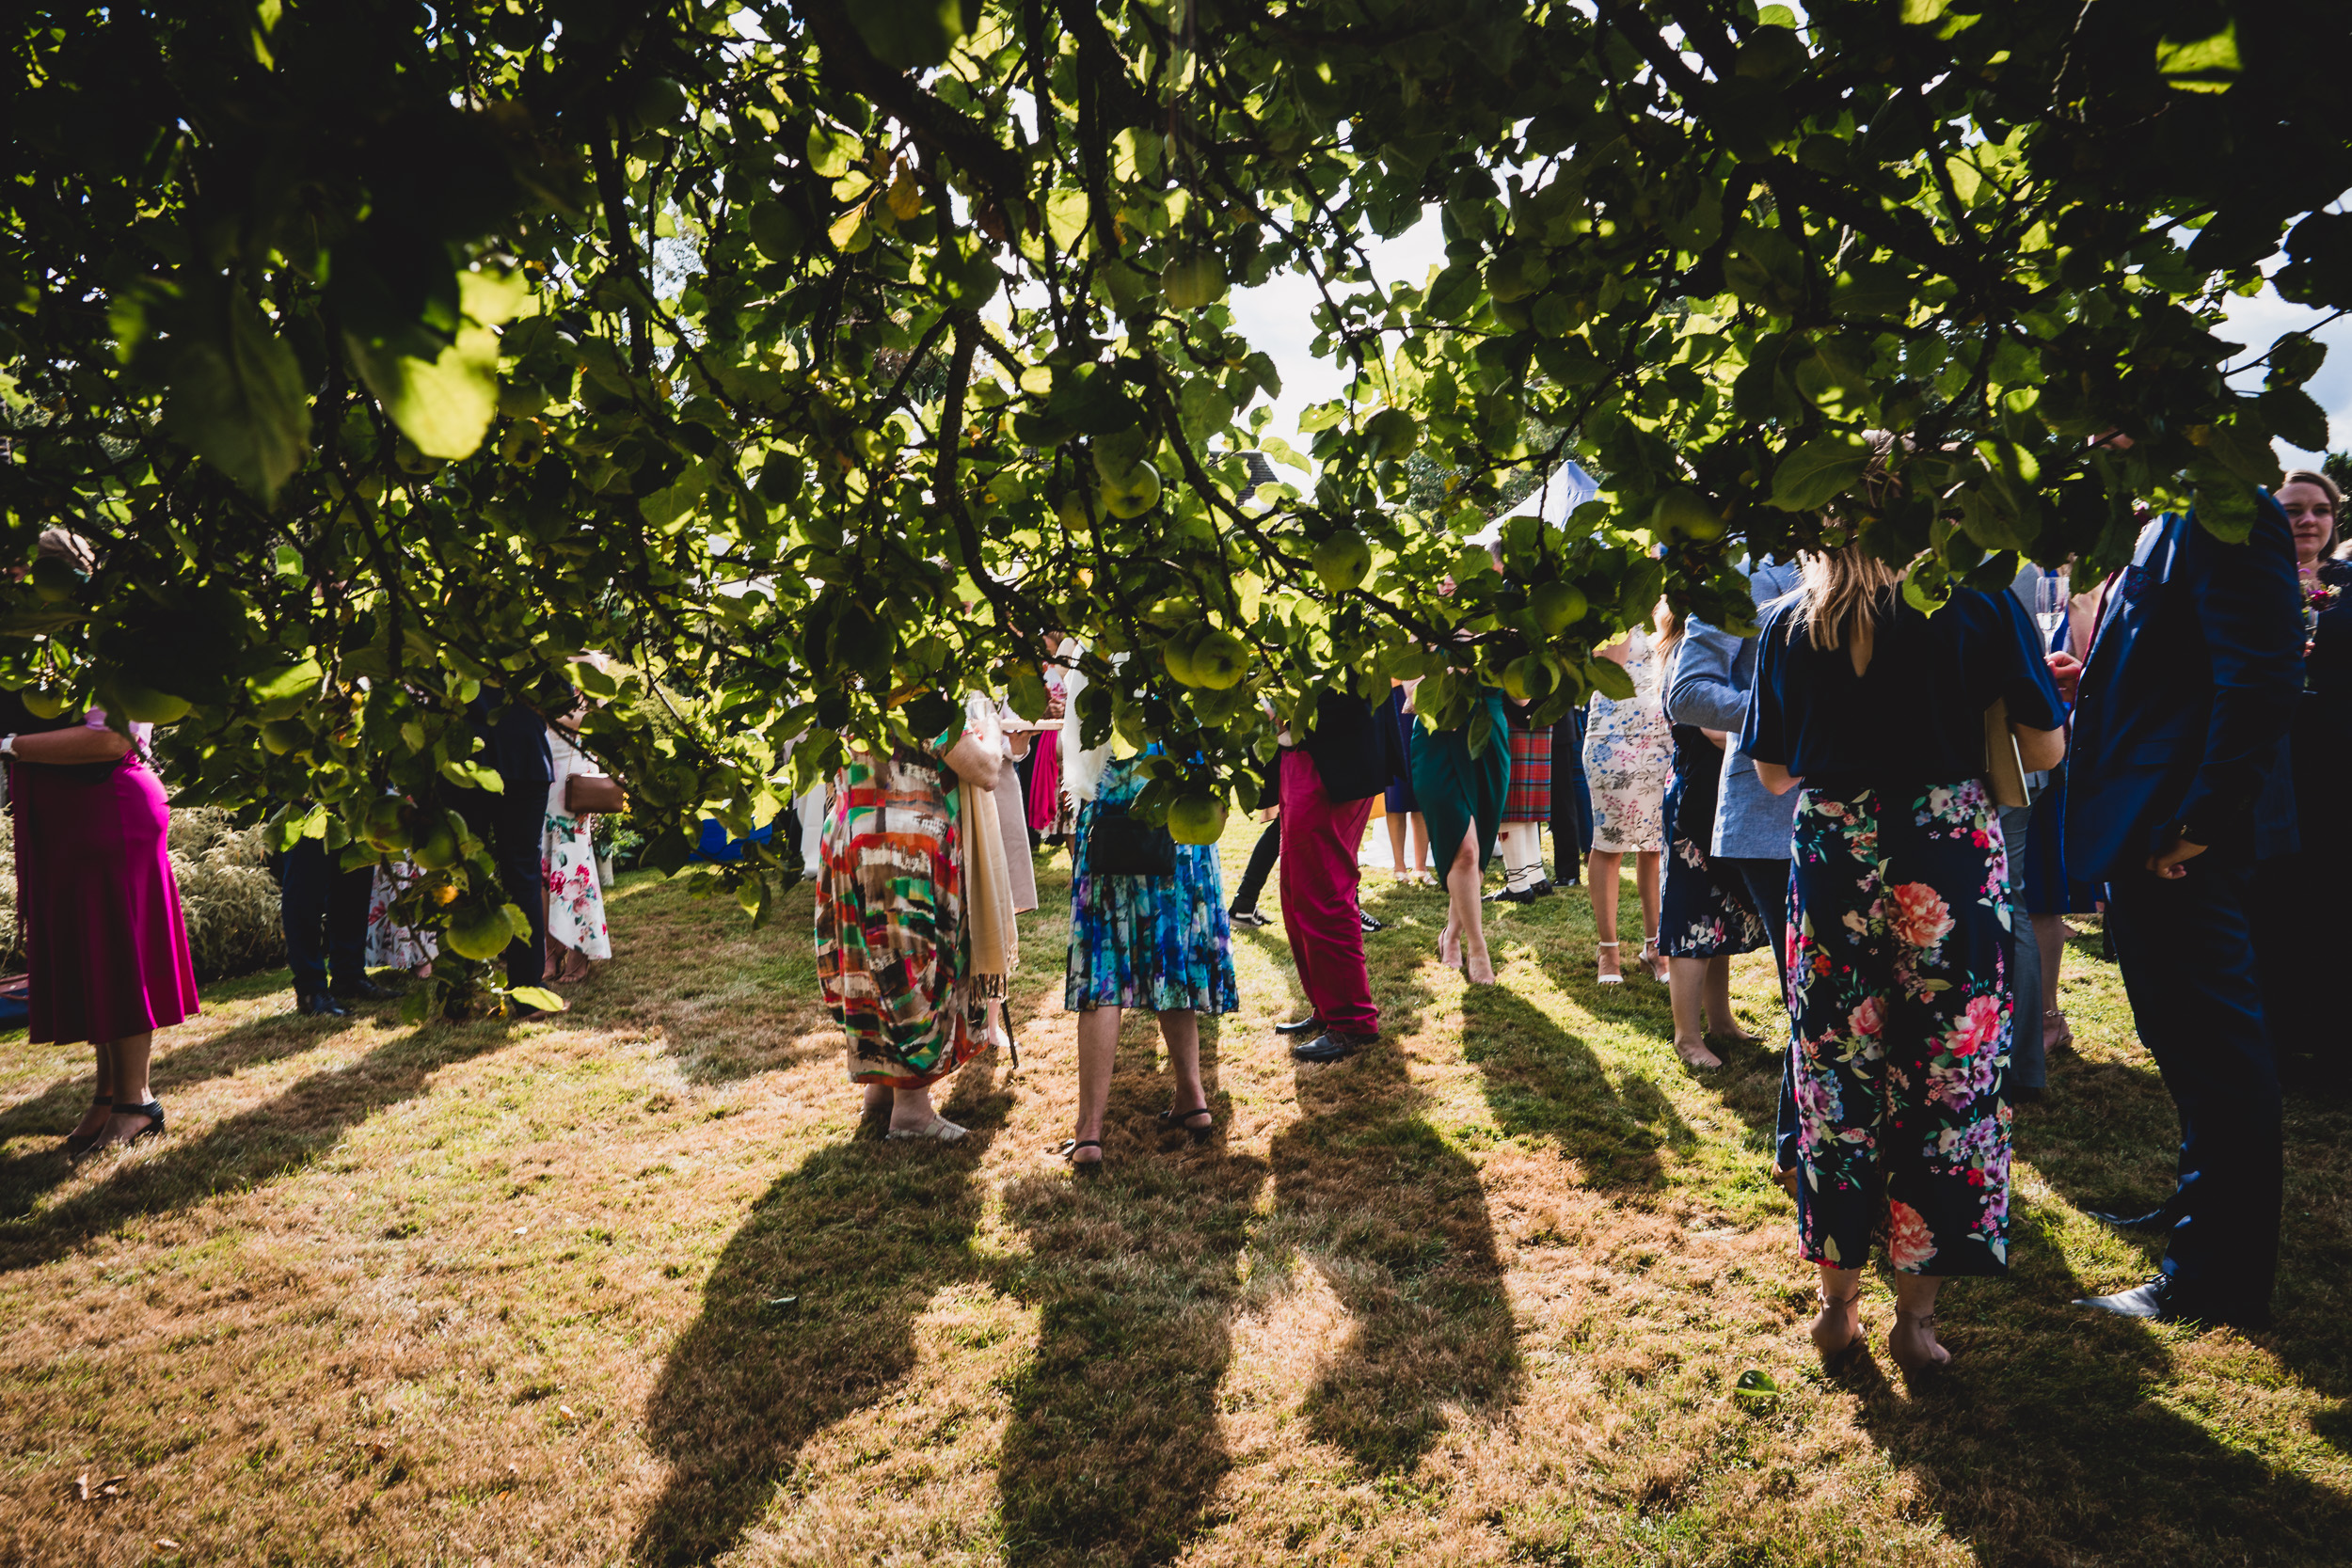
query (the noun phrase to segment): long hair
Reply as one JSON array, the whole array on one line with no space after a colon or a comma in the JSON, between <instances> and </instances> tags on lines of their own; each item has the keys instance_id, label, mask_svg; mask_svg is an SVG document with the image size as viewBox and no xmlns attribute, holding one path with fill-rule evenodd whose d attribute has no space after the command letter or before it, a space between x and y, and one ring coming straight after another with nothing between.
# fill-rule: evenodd
<instances>
[{"instance_id":1,"label":"long hair","mask_svg":"<svg viewBox=\"0 0 2352 1568\"><path fill-rule=\"evenodd\" d=\"M1667 600L1661 596L1654 609L1653 625L1657 633L1651 651L1652 661L1662 689L1676 651L1684 637L1687 628L1683 618L1677 613Z\"/></svg>"},{"instance_id":2,"label":"long hair","mask_svg":"<svg viewBox=\"0 0 2352 1568\"><path fill-rule=\"evenodd\" d=\"M2343 537L2344 495L2338 483L2324 472L2309 469L2296 469L2284 473L2278 488L2282 489L2293 483L2308 483L2322 490L2329 499L2336 518L2327 544L2322 546L2322 555L2340 554L2351 546L2338 546Z\"/></svg>"},{"instance_id":3,"label":"long hair","mask_svg":"<svg viewBox=\"0 0 2352 1568\"><path fill-rule=\"evenodd\" d=\"M1867 667L1872 650L1882 604L1901 580L1899 571L1867 553L1856 543L1833 550L1801 553L1796 625L1804 629L1816 650L1833 651L1851 642L1858 667Z\"/></svg>"}]
</instances>

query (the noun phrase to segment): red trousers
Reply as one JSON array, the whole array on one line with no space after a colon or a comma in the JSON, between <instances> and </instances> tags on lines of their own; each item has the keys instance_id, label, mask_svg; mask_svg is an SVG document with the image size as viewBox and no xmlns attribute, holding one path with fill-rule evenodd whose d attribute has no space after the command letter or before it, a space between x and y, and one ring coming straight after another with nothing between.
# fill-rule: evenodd
<instances>
[{"instance_id":1,"label":"red trousers","mask_svg":"<svg viewBox=\"0 0 2352 1568\"><path fill-rule=\"evenodd\" d=\"M1326 794L1313 760L1305 751L1294 749L1280 753L1279 798L1279 885L1286 933L1308 1003L1328 1030L1359 1037L1378 1034L1378 1014L1371 999L1358 898L1359 851L1375 798L1336 803Z\"/></svg>"}]
</instances>

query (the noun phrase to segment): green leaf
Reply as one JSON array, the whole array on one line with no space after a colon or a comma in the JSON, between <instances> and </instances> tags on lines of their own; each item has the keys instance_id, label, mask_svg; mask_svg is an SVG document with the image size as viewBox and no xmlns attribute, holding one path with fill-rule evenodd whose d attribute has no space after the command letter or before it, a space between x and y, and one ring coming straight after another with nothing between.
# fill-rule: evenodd
<instances>
[{"instance_id":1,"label":"green leaf","mask_svg":"<svg viewBox=\"0 0 2352 1568\"><path fill-rule=\"evenodd\" d=\"M1611 659L1595 657L1585 662L1584 670L1587 685L1614 701L1628 701L1633 698L1636 689L1630 673L1623 666Z\"/></svg>"},{"instance_id":2,"label":"green leaf","mask_svg":"<svg viewBox=\"0 0 2352 1568\"><path fill-rule=\"evenodd\" d=\"M1055 245L1065 252L1071 250L1087 231L1089 220L1089 207L1087 195L1083 191L1057 189L1048 195L1043 204L1046 227Z\"/></svg>"},{"instance_id":3,"label":"green leaf","mask_svg":"<svg viewBox=\"0 0 2352 1568\"><path fill-rule=\"evenodd\" d=\"M2205 450L2223 467L2254 484L2276 485L2283 474L2267 435L2247 420L2233 420L2211 425Z\"/></svg>"},{"instance_id":4,"label":"green leaf","mask_svg":"<svg viewBox=\"0 0 2352 1568\"><path fill-rule=\"evenodd\" d=\"M2201 39L2185 41L2162 39L2156 48L2157 71L2172 86L2191 92L2223 92L2241 74L2242 65L2233 22L2219 32Z\"/></svg>"},{"instance_id":5,"label":"green leaf","mask_svg":"<svg viewBox=\"0 0 2352 1568\"><path fill-rule=\"evenodd\" d=\"M2329 445L2330 434L2328 417L2319 404L2298 386L2273 386L2255 399L2262 418L2275 434L2296 447L2312 451L2325 451Z\"/></svg>"},{"instance_id":6,"label":"green leaf","mask_svg":"<svg viewBox=\"0 0 2352 1568\"><path fill-rule=\"evenodd\" d=\"M850 20L876 57L900 71L918 70L941 64L965 31L961 0L859 0L848 8Z\"/></svg>"},{"instance_id":7,"label":"green leaf","mask_svg":"<svg viewBox=\"0 0 2352 1568\"><path fill-rule=\"evenodd\" d=\"M178 352L171 357L164 419L168 430L252 495L268 502L302 462L310 446L310 410L297 357L289 343L272 334L259 311L240 293L231 293L220 314L188 312L180 319Z\"/></svg>"},{"instance_id":8,"label":"green leaf","mask_svg":"<svg viewBox=\"0 0 2352 1568\"><path fill-rule=\"evenodd\" d=\"M314 659L306 658L301 662L276 672L253 677L248 683L248 689L257 703L267 704L296 699L315 692L325 673Z\"/></svg>"},{"instance_id":9,"label":"green leaf","mask_svg":"<svg viewBox=\"0 0 2352 1568\"><path fill-rule=\"evenodd\" d=\"M548 1012L568 1011L569 1004L562 995L543 987L523 986L513 989L506 993L512 1001Z\"/></svg>"},{"instance_id":10,"label":"green leaf","mask_svg":"<svg viewBox=\"0 0 2352 1568\"><path fill-rule=\"evenodd\" d=\"M815 173L827 180L837 179L846 174L860 148L856 138L845 133L830 131L821 126L814 126L808 134L806 147L808 163Z\"/></svg>"},{"instance_id":11,"label":"green leaf","mask_svg":"<svg viewBox=\"0 0 2352 1568\"><path fill-rule=\"evenodd\" d=\"M497 413L498 336L487 326L469 320L460 325L453 342L431 361L389 352L347 333L344 342L356 369L389 417L417 449L429 457L451 460L466 457L478 449Z\"/></svg>"},{"instance_id":12,"label":"green leaf","mask_svg":"<svg viewBox=\"0 0 2352 1568\"><path fill-rule=\"evenodd\" d=\"M1869 447L1859 436L1840 435L1815 437L1784 457L1773 472L1773 489L1769 504L1779 510L1794 512L1818 511L1850 488L1866 471L1872 456Z\"/></svg>"},{"instance_id":13,"label":"green leaf","mask_svg":"<svg viewBox=\"0 0 2352 1568\"><path fill-rule=\"evenodd\" d=\"M1739 1397L1760 1400L1777 1397L1781 1392L1779 1386L1768 1373L1756 1369L1749 1369L1741 1372L1736 1382L1734 1391Z\"/></svg>"}]
</instances>

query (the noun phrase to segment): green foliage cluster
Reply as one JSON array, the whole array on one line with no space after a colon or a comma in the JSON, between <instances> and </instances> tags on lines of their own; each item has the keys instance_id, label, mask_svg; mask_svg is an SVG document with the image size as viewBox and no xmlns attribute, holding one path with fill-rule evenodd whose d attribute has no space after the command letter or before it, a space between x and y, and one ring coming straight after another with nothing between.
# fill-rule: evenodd
<instances>
[{"instance_id":1,"label":"green foliage cluster","mask_svg":"<svg viewBox=\"0 0 2352 1568\"><path fill-rule=\"evenodd\" d=\"M2289 299L2352 306L2352 150L2309 62L2344 58L2347 15L2328 0L2159 0L2071 8L2026 0L1820 0L1804 15L1750 0L497 0L121 4L33 0L15 13L0 340L13 451L0 477L12 549L62 524L100 545L93 578L44 568L0 601L0 678L54 703L180 721L167 750L197 799L281 803L277 833L317 832L354 860L432 847L414 912L486 930L501 906L476 835L485 705L592 696L586 742L630 783L657 865L680 866L698 813L741 832L855 745L903 738L910 693L990 687L1041 712L1043 632L1084 641L1086 733L1164 743L1146 810L1207 805L1319 687L1418 675L1438 723L1501 684L1551 716L1620 674L1590 652L1664 594L1723 624L1744 619L1737 557L1854 538L1903 562L1922 601L2031 556L2112 558L2137 499L2188 503L2219 533L2243 530L2275 436L2324 448L2327 420L2303 390L2322 350L2294 334L2251 357L2213 329L2270 258ZM1307 412L1308 455L1264 435L1277 368L1235 328L1228 293L1288 270L1313 281L1315 351L1345 370L1345 395ZM1609 485L1568 527L1513 526L1499 576L1463 546L1516 482L1575 453ZM1447 261L1421 282L1378 283L1363 247L1438 213ZM1898 431L1899 484L1862 484L1874 429ZM759 913L772 863L711 873ZM1240 451L1290 459L1298 480L1252 487Z\"/></svg>"}]
</instances>

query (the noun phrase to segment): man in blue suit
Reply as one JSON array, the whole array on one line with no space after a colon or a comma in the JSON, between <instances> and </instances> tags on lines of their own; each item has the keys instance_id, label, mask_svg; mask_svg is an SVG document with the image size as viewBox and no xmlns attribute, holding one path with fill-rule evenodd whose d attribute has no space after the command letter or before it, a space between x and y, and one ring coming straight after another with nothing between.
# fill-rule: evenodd
<instances>
[{"instance_id":1,"label":"man in blue suit","mask_svg":"<svg viewBox=\"0 0 2352 1568\"><path fill-rule=\"evenodd\" d=\"M1725 732L1727 736L1708 850L1717 866L1738 875L1768 930L1786 998L1787 919L1795 793L1776 797L1764 787L1740 743L1755 677L1758 640L1738 637L1692 616L1674 661L1664 705L1671 721ZM1782 1091L1774 1141L1774 1179L1794 1178L1797 1128L1790 1062L1784 1048ZM1764 608L1800 586L1799 567L1768 557L1748 570L1751 595L1760 621Z\"/></svg>"},{"instance_id":2,"label":"man in blue suit","mask_svg":"<svg viewBox=\"0 0 2352 1568\"><path fill-rule=\"evenodd\" d=\"M2225 544L2186 516L2165 515L2141 530L2130 566L2112 584L2082 673L2075 709L2065 846L2074 875L2109 884L2106 918L2141 1039L2156 1062L2182 1119L2183 1139L2162 1274L2139 1288L2078 1303L2126 1316L2260 1324L2266 1319L2277 1261L2282 1171L2280 1092L2264 1017L2247 907L2252 864L2296 845L2286 741L2301 678L2302 626L2289 523L2270 496L2261 493L2248 542Z\"/></svg>"}]
</instances>

